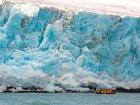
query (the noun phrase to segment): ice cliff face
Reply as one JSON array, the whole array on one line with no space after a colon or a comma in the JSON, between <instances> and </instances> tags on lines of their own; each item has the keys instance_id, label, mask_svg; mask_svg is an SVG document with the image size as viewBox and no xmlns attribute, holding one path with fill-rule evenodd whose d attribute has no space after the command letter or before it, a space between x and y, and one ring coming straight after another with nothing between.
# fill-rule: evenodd
<instances>
[{"instance_id":1,"label":"ice cliff face","mask_svg":"<svg viewBox=\"0 0 140 105\"><path fill-rule=\"evenodd\" d=\"M34 87L43 89L51 92L56 91L72 90L77 91L90 91L89 87L92 88L116 88L120 87L129 89L131 88L135 89L140 88L140 18L127 17L123 17L110 15L96 14L91 12L80 12L77 14L71 11L67 12L53 8L45 8L32 5L28 4L14 4L6 2L0 6L0 86L0 90L3 91L7 87L14 87L19 91L23 88L32 88Z\"/></svg>"}]
</instances>

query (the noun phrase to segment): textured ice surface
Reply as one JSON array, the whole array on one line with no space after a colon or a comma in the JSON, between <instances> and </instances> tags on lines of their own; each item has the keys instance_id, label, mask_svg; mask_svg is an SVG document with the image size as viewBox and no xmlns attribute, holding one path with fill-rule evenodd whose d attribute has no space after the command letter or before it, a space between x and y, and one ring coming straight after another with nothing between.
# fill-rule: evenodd
<instances>
[{"instance_id":1,"label":"textured ice surface","mask_svg":"<svg viewBox=\"0 0 140 105\"><path fill-rule=\"evenodd\" d=\"M3 91L8 86L12 87L16 87L18 91L23 89L20 87L27 88L41 88L50 92L67 90L80 91L89 91L88 87L101 88L113 88L122 87L127 89L134 88L132 89L140 88L140 18L128 17L122 17L110 15L105 15L97 14L90 12L80 12L77 14L71 11L67 12L63 11L53 8L40 8L40 7L28 4L14 4L6 2L0 6L0 86L0 90Z\"/></svg>"}]
</instances>

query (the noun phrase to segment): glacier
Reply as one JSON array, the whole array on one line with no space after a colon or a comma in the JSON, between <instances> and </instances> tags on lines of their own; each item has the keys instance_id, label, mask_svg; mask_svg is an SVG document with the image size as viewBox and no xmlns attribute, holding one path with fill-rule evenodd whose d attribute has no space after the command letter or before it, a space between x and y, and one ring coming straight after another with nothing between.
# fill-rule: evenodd
<instances>
[{"instance_id":1,"label":"glacier","mask_svg":"<svg viewBox=\"0 0 140 105\"><path fill-rule=\"evenodd\" d=\"M73 11L68 11L60 10L56 8L40 7L35 5L27 4L18 4L7 2L1 4L0 9L0 92L5 91L8 86L11 90L9 91L23 91L23 89L30 89L34 88L44 90L42 91L54 92L59 91L61 92L69 90L72 91L91 91L91 89L100 88L109 88L140 89L140 18L138 17L127 16L123 17L115 15L109 15L83 11L77 13Z\"/></svg>"}]
</instances>

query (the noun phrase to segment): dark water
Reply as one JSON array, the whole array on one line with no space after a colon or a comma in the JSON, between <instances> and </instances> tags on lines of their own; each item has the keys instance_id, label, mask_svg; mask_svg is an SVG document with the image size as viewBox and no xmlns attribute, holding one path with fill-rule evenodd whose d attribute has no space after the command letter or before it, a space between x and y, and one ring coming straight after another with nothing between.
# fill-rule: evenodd
<instances>
[{"instance_id":1,"label":"dark water","mask_svg":"<svg viewBox=\"0 0 140 105\"><path fill-rule=\"evenodd\" d=\"M100 95L89 93L1 93L0 96L0 105L140 105L140 94L128 93L119 93L112 95Z\"/></svg>"}]
</instances>

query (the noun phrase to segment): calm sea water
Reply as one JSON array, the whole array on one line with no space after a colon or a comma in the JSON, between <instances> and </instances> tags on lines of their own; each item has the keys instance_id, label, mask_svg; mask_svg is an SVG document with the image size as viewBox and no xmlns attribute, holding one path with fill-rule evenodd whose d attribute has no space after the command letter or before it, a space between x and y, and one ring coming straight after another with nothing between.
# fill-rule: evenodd
<instances>
[{"instance_id":1,"label":"calm sea water","mask_svg":"<svg viewBox=\"0 0 140 105\"><path fill-rule=\"evenodd\" d=\"M112 95L100 95L89 93L0 93L0 105L140 105L140 94L128 93L119 93Z\"/></svg>"}]
</instances>

